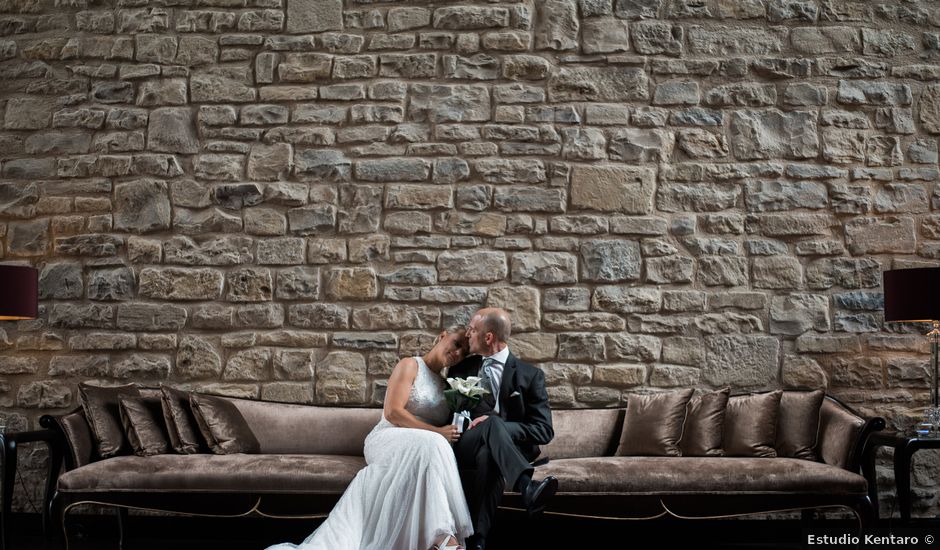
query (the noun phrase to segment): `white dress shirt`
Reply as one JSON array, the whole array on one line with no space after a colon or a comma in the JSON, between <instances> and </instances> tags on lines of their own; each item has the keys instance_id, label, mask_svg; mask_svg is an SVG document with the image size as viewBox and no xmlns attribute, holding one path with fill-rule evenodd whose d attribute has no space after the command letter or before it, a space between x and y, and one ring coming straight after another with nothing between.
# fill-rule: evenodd
<instances>
[{"instance_id":1,"label":"white dress shirt","mask_svg":"<svg viewBox=\"0 0 940 550\"><path fill-rule=\"evenodd\" d=\"M498 415L500 411L499 393L501 381L505 364L508 360L510 351L508 346L502 350L491 356L482 357L484 361L489 358L495 360L490 367L491 373L493 377L492 381L494 394L495 404L494 410Z\"/></svg>"}]
</instances>

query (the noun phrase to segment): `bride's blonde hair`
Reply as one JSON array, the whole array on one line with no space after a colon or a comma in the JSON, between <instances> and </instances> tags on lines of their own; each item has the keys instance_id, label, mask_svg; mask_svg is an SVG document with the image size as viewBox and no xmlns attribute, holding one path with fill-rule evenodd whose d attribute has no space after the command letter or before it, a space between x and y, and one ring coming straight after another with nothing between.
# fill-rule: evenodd
<instances>
[{"instance_id":1,"label":"bride's blonde hair","mask_svg":"<svg viewBox=\"0 0 940 550\"><path fill-rule=\"evenodd\" d=\"M466 327L462 326L454 326L444 329L444 335L439 333L435 338L432 344L432 348L441 342L442 339L447 335L458 333L463 337L466 332Z\"/></svg>"}]
</instances>

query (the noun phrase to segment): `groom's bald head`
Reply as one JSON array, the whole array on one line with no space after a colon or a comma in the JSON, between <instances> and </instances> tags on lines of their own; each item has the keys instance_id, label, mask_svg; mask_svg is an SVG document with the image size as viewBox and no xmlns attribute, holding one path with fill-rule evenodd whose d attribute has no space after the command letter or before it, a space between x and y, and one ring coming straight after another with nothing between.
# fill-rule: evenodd
<instances>
[{"instance_id":1,"label":"groom's bald head","mask_svg":"<svg viewBox=\"0 0 940 550\"><path fill-rule=\"evenodd\" d=\"M508 312L500 308L485 308L477 311L475 315L480 317L481 327L484 332L492 332L498 342L507 342L511 334L511 322Z\"/></svg>"}]
</instances>

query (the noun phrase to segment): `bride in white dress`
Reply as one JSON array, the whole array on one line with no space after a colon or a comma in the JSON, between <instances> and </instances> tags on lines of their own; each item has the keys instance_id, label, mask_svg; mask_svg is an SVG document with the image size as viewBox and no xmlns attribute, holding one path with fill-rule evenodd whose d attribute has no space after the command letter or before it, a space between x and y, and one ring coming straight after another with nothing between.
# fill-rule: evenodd
<instances>
[{"instance_id":1,"label":"bride in white dress","mask_svg":"<svg viewBox=\"0 0 940 550\"><path fill-rule=\"evenodd\" d=\"M365 440L364 453L367 466L359 471L325 521L299 545L284 543L271 546L266 550L383 550L462 549L463 540L474 532L451 444L459 438L456 428L449 423L450 412L444 397L445 382L441 375L443 369L459 362L467 354L467 343L462 329L441 333L430 352L424 355L402 359L395 367L388 383L382 418Z\"/></svg>"}]
</instances>

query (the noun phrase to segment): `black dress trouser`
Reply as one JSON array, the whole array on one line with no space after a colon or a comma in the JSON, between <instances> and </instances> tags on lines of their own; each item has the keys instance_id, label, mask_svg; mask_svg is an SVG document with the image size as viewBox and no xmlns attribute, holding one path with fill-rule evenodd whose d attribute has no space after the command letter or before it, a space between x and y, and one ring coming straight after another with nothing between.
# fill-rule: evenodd
<instances>
[{"instance_id":1,"label":"black dress trouser","mask_svg":"<svg viewBox=\"0 0 940 550\"><path fill-rule=\"evenodd\" d=\"M519 477L524 473L532 474L534 469L512 440L501 417L493 415L478 425L462 434L454 447L457 463L463 478L471 475L471 480L464 486L475 534L484 537L489 533L496 511L507 483L514 487Z\"/></svg>"}]
</instances>

